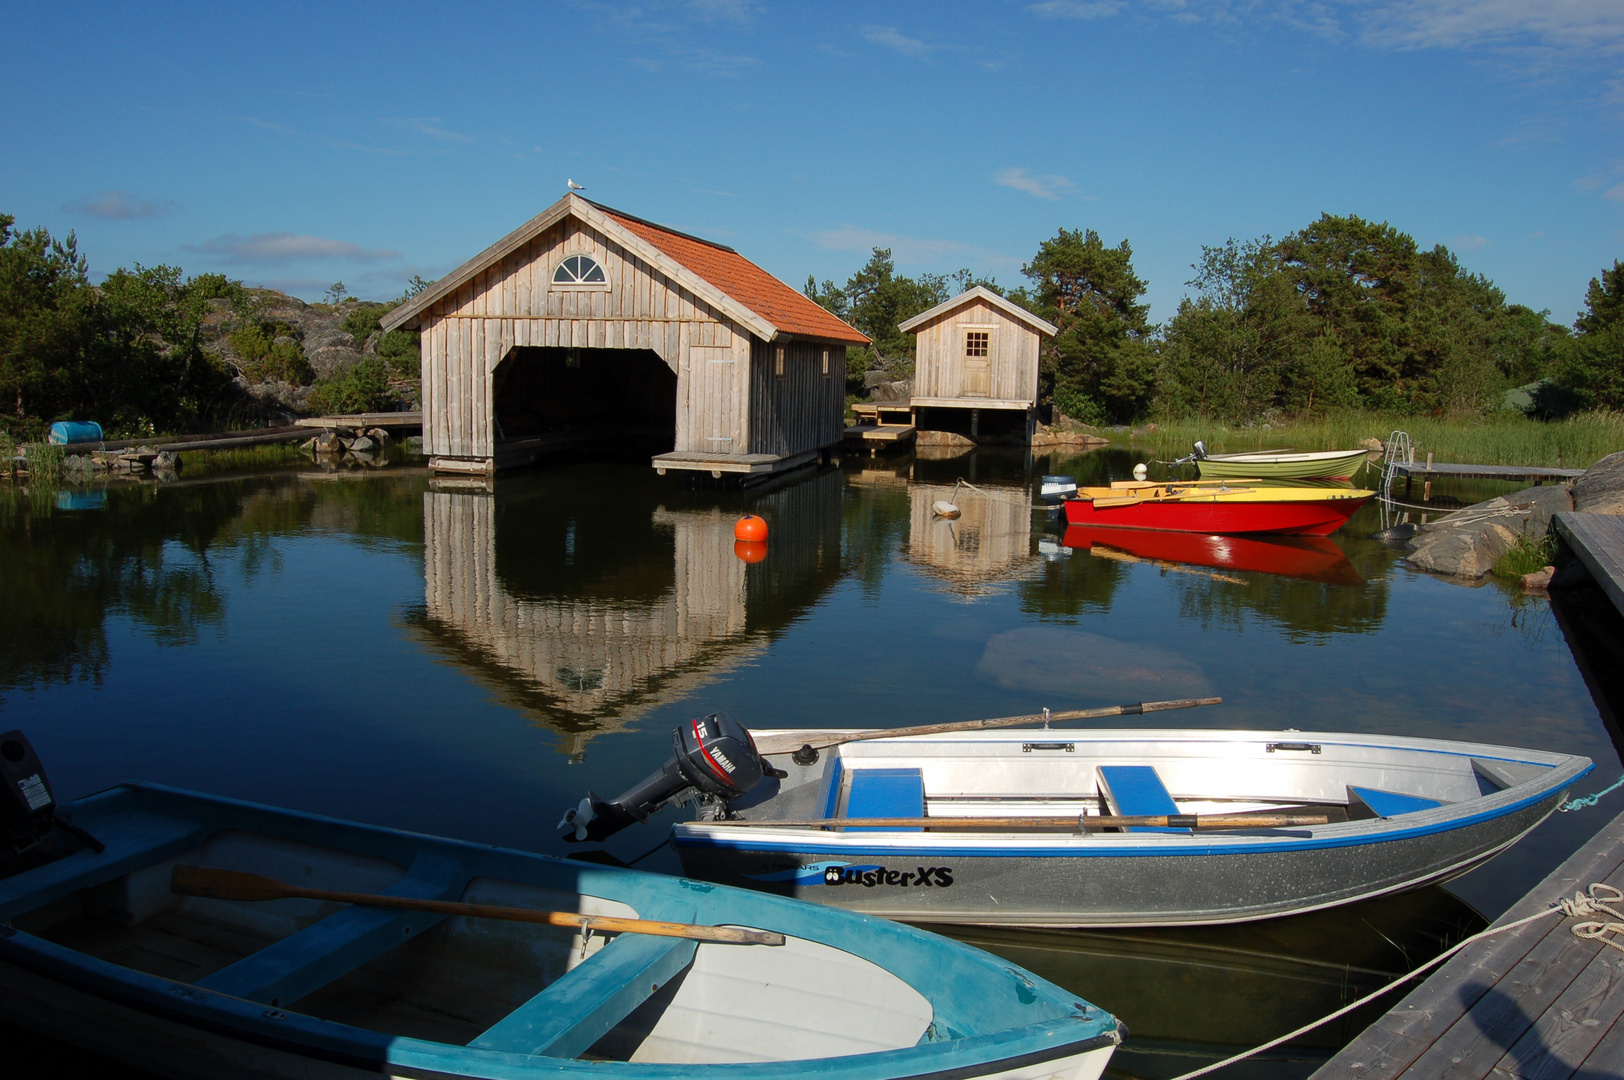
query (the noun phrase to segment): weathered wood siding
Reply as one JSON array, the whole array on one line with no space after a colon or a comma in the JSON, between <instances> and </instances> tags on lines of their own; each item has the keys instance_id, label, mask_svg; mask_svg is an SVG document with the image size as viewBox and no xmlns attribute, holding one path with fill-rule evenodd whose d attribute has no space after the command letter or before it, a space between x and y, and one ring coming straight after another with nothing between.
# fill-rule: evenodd
<instances>
[{"instance_id":1,"label":"weathered wood siding","mask_svg":"<svg viewBox=\"0 0 1624 1080\"><path fill-rule=\"evenodd\" d=\"M983 300L973 300L918 329L914 396L924 398L965 398L969 406L979 398L1036 403L1038 384L1039 334ZM972 329L990 332L990 383L987 394L967 396L965 374L965 333Z\"/></svg>"},{"instance_id":2,"label":"weathered wood siding","mask_svg":"<svg viewBox=\"0 0 1624 1080\"><path fill-rule=\"evenodd\" d=\"M494 452L493 372L514 346L651 349L678 374L676 450L742 453L749 438L748 389L751 335L665 275L574 218L566 218L425 311L421 332L425 451L433 456L490 457ZM577 253L592 256L606 272L608 287L555 286L550 279L560 260Z\"/></svg>"},{"instance_id":3,"label":"weathered wood siding","mask_svg":"<svg viewBox=\"0 0 1624 1080\"><path fill-rule=\"evenodd\" d=\"M788 456L841 443L844 429L846 346L799 340L764 342L753 338L750 357L750 405L749 452ZM783 354L783 375L779 375L779 349Z\"/></svg>"}]
</instances>

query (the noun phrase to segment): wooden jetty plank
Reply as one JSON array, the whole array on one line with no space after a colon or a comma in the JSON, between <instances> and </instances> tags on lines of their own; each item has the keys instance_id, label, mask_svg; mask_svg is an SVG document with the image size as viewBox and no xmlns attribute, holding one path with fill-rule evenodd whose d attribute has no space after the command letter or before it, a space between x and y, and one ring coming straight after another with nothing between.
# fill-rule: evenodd
<instances>
[{"instance_id":1,"label":"wooden jetty plank","mask_svg":"<svg viewBox=\"0 0 1624 1080\"><path fill-rule=\"evenodd\" d=\"M1581 1068L1575 1075L1586 1079L1624 1076L1624 1025L1615 1025L1604 1036L1583 1062Z\"/></svg>"},{"instance_id":2,"label":"wooden jetty plank","mask_svg":"<svg viewBox=\"0 0 1624 1080\"><path fill-rule=\"evenodd\" d=\"M1617 515L1562 511L1553 516L1558 534L1620 611L1624 615L1624 516Z\"/></svg>"},{"instance_id":3,"label":"wooden jetty plank","mask_svg":"<svg viewBox=\"0 0 1624 1080\"><path fill-rule=\"evenodd\" d=\"M1393 467L1394 475L1408 479L1417 478L1429 480L1442 478L1499 480L1537 483L1573 479L1583 475L1586 470L1573 468L1436 463L1430 465L1395 463Z\"/></svg>"},{"instance_id":4,"label":"wooden jetty plank","mask_svg":"<svg viewBox=\"0 0 1624 1080\"><path fill-rule=\"evenodd\" d=\"M1498 1061L1496 1068L1532 1080L1565 1080L1573 1075L1624 1014L1624 953L1598 944L1590 961L1569 986Z\"/></svg>"},{"instance_id":5,"label":"wooden jetty plank","mask_svg":"<svg viewBox=\"0 0 1624 1080\"><path fill-rule=\"evenodd\" d=\"M1594 961L1597 953L1615 951L1572 937L1565 918L1556 915L1480 942L1456 955L1316 1072L1310 1080L1329 1080L1355 1076L1363 1080L1389 1080L1396 1077L1485 1076L1497 1065L1508 1044L1521 1037L1574 980L1578 972L1562 977L1577 956ZM1624 883L1624 815L1618 816L1498 920L1499 926L1546 910L1555 899L1571 895L1592 882ZM1506 1036L1491 1026L1504 1018L1508 1001L1524 1019L1510 1040L1493 1042L1491 1055L1467 1057L1462 1051L1481 1048L1469 1037L1485 1024L1500 1041ZM1445 1042L1450 1053L1440 1059L1430 1055L1432 1047ZM1478 1005L1493 991L1494 997L1479 1010Z\"/></svg>"}]
</instances>

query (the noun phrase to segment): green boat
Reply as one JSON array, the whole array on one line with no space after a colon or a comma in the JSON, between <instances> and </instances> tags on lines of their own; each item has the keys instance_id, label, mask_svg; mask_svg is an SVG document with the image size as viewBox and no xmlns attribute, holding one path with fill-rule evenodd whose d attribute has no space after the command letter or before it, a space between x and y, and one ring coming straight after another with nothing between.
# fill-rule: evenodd
<instances>
[{"instance_id":1,"label":"green boat","mask_svg":"<svg viewBox=\"0 0 1624 1080\"><path fill-rule=\"evenodd\" d=\"M1203 444L1198 442L1191 457L1181 460L1196 463L1201 479L1325 479L1350 480L1366 462L1368 451L1363 449L1310 452L1283 452L1267 451L1231 454L1208 454Z\"/></svg>"}]
</instances>

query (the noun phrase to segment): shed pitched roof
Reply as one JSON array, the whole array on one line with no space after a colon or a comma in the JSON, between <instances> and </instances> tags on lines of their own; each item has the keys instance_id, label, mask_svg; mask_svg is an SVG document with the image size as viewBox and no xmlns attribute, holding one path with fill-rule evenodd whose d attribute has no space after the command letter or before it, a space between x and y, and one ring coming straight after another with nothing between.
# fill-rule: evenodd
<instances>
[{"instance_id":1,"label":"shed pitched roof","mask_svg":"<svg viewBox=\"0 0 1624 1080\"><path fill-rule=\"evenodd\" d=\"M383 321L385 330L416 322L428 308L568 215L577 217L747 326L754 333L768 341L783 334L866 345L868 337L728 247L696 238L570 194L415 298L390 312Z\"/></svg>"},{"instance_id":2,"label":"shed pitched roof","mask_svg":"<svg viewBox=\"0 0 1624 1080\"><path fill-rule=\"evenodd\" d=\"M978 285L946 301L899 324L898 329L904 332L911 332L944 315L975 300L985 301L1043 336L1052 337L1058 335L1058 328L983 286Z\"/></svg>"}]
</instances>

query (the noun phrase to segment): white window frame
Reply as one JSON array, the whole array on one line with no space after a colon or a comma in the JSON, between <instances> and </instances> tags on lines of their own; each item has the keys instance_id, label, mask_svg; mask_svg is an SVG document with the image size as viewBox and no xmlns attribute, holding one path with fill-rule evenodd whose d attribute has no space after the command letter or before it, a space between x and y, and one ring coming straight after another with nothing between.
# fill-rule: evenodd
<instances>
[{"instance_id":1,"label":"white window frame","mask_svg":"<svg viewBox=\"0 0 1624 1080\"><path fill-rule=\"evenodd\" d=\"M575 291L607 291L611 286L607 269L593 254L586 252L571 252L560 257L555 264L549 280L549 287L554 290ZM604 275L605 280L601 282L561 282L554 279L565 262L573 258L582 258L590 260Z\"/></svg>"}]
</instances>

